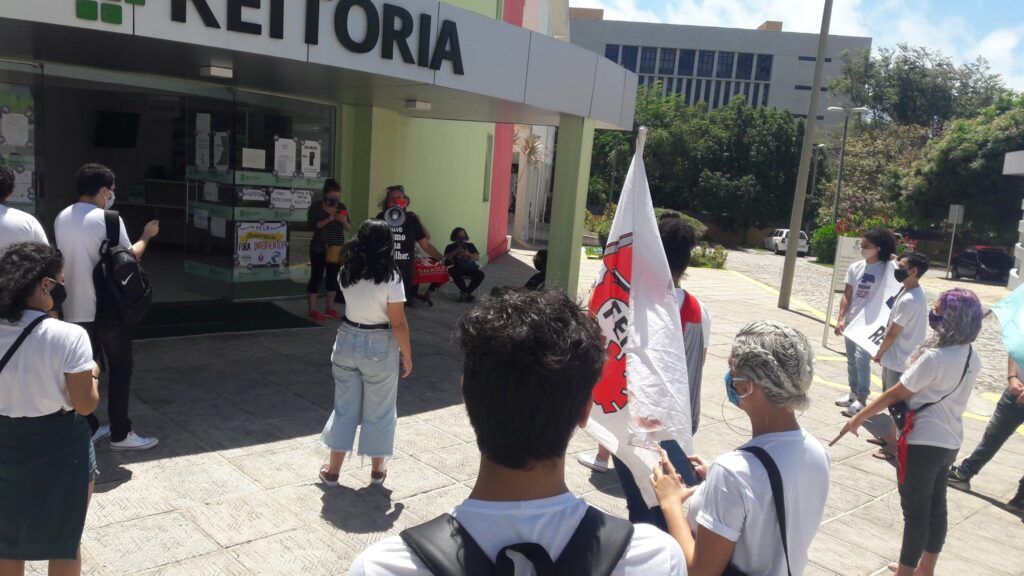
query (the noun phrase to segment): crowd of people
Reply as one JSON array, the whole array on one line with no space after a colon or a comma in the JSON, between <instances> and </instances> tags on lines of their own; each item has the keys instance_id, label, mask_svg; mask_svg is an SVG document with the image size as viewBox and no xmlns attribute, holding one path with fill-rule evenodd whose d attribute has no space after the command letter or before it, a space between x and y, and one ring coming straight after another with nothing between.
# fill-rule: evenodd
<instances>
[{"instance_id":1,"label":"crowd of people","mask_svg":"<svg viewBox=\"0 0 1024 576\"><path fill-rule=\"evenodd\" d=\"M780 576L804 573L829 492L830 462L826 448L800 424L797 414L808 406L814 371L814 351L803 333L775 321L754 321L741 328L733 340L723 387L727 398L749 421L751 440L709 462L672 441L661 442L657 465L640 479L604 448L580 462L599 472L615 467L627 501L629 520L608 516L571 493L565 482L566 451L573 434L587 424L606 351L596 319L561 292L545 290L546 250L533 259L537 272L522 288L497 290L473 306L458 322L456 335L463 354L461 391L482 461L470 496L447 514L370 546L354 561L349 574L664 574ZM103 251L116 247L138 261L160 228L154 220L133 244L119 217L110 217L117 193L113 171L96 163L82 166L76 178L78 201L59 213L53 247L35 218L0 203L0 489L0 576L23 575L26 560L50 560L50 574L77 575L81 570L80 541L97 471L94 444L109 436L111 450L147 450L159 441L136 433L128 412L133 365L130 327L102 319L102 290L94 280ZM897 254L893 232L878 228L862 235L860 260L849 267L835 332L845 337L850 391L836 402L849 419L837 434L857 433L875 416L888 411L892 422L883 435L866 439L879 447L874 457L895 461L904 525L900 557L889 568L899 576L934 574L948 528L947 485L964 490L1024 419L1024 384L1018 364L1008 363L1008 386L978 448L958 465L953 465L963 442L963 416L983 360L974 346L985 313L975 293L953 288L929 304L920 280L929 270L928 258L917 252ZM471 302L484 279L480 253L463 227L455 228L443 253L437 250L402 186L388 187L380 215L361 224L350 242L344 238L353 228L337 182L328 179L321 198L309 208L311 278L307 289L310 318L341 321L331 355L335 403L320 438L330 453L318 476L326 488L337 486L344 460L353 452L371 458L370 484L384 485L395 446L398 382L413 372L413 353L406 307L418 300L429 305L442 282L416 282L416 248L443 263L463 302ZM688 370L692 432L697 435L711 319L707 307L681 285L698 237L678 214L661 215L657 224L676 289ZM875 306L884 297L885 330L877 351L868 352L848 330ZM107 427L95 417L101 368L109 375ZM882 366L883 394L870 398L871 361ZM0 201L11 195L13 175L0 165ZM659 506L649 507L641 496L638 481L653 489ZM1024 480L1007 509L1024 511ZM326 291L323 313L316 308L322 281Z\"/></svg>"}]
</instances>

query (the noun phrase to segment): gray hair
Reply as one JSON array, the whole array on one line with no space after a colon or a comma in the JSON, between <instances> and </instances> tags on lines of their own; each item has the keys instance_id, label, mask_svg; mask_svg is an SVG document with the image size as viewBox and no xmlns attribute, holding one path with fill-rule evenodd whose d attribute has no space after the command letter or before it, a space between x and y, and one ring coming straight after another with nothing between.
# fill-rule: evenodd
<instances>
[{"instance_id":1,"label":"gray hair","mask_svg":"<svg viewBox=\"0 0 1024 576\"><path fill-rule=\"evenodd\" d=\"M731 356L733 373L741 377L747 378L761 386L770 400L778 405L795 411L805 409L809 404L807 393L813 380L814 370L814 354L809 340L800 332L776 321L755 321L743 327L734 340Z\"/></svg>"}]
</instances>

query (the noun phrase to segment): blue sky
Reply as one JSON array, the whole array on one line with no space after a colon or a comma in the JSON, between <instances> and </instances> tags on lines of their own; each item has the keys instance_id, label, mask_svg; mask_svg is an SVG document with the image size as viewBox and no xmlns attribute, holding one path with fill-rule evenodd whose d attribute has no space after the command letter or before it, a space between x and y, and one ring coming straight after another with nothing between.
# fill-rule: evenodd
<instances>
[{"instance_id":1,"label":"blue sky","mask_svg":"<svg viewBox=\"0 0 1024 576\"><path fill-rule=\"evenodd\" d=\"M873 47L890 46L903 42L939 49L959 63L980 55L988 59L994 71L1003 75L1008 85L1024 91L1024 0L834 0L831 33L873 37ZM782 20L786 31L815 32L819 30L823 0L570 0L571 6L605 8L605 19L753 28L765 20Z\"/></svg>"}]
</instances>

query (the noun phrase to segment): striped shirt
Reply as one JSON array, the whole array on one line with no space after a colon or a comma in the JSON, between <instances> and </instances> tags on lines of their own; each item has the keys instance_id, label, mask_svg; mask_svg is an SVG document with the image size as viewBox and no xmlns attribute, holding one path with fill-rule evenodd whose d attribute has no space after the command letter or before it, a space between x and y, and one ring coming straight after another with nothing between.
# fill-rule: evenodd
<instances>
[{"instance_id":1,"label":"striped shirt","mask_svg":"<svg viewBox=\"0 0 1024 576\"><path fill-rule=\"evenodd\" d=\"M309 225L314 232L311 244L316 245L339 246L344 244L344 229L342 223L336 220L330 222L322 228L317 228L317 223L329 217L330 216L323 207L321 202L316 202L310 206L307 217ZM346 205L339 202L337 209L343 211L347 211Z\"/></svg>"}]
</instances>

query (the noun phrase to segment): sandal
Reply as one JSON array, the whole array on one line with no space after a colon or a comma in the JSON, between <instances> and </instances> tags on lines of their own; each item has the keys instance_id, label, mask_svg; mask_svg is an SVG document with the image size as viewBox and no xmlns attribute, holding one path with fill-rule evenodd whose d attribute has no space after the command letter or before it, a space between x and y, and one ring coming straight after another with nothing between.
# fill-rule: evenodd
<instances>
[{"instance_id":1,"label":"sandal","mask_svg":"<svg viewBox=\"0 0 1024 576\"><path fill-rule=\"evenodd\" d=\"M378 485L382 486L387 478L387 470L379 473L375 472L371 472L371 485Z\"/></svg>"},{"instance_id":2,"label":"sandal","mask_svg":"<svg viewBox=\"0 0 1024 576\"><path fill-rule=\"evenodd\" d=\"M340 474L332 474L328 472L328 466L325 464L320 470L319 477L323 484L330 487L334 487L338 486Z\"/></svg>"},{"instance_id":3,"label":"sandal","mask_svg":"<svg viewBox=\"0 0 1024 576\"><path fill-rule=\"evenodd\" d=\"M888 442L881 438L872 437L867 439L866 442L880 447L886 447L888 444Z\"/></svg>"},{"instance_id":4,"label":"sandal","mask_svg":"<svg viewBox=\"0 0 1024 576\"><path fill-rule=\"evenodd\" d=\"M872 453L873 457L880 460L891 461L897 457L895 455L888 452L883 449L879 449Z\"/></svg>"}]
</instances>

